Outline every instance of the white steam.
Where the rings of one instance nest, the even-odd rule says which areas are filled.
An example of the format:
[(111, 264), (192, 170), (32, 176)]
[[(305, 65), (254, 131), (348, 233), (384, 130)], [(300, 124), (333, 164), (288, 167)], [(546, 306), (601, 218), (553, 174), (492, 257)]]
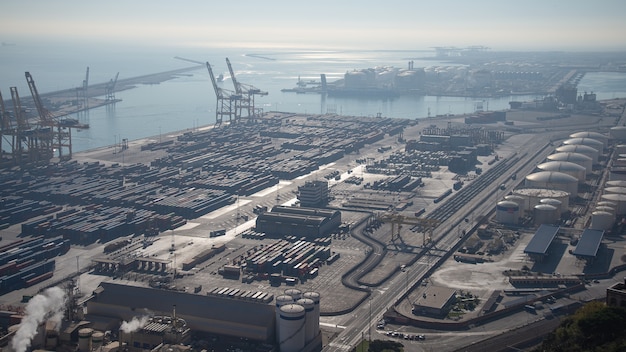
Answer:
[(66, 298), (65, 293), (61, 288), (55, 287), (47, 289), (42, 293), (35, 296), (30, 300), (25, 309), (25, 314), (17, 331), (12, 340), (12, 347), (15, 352), (24, 352), (30, 347), (32, 339), (36, 334), (38, 326), (47, 320), (55, 324), (55, 328), (59, 328), (63, 317)]
[(121, 330), (125, 333), (130, 333), (135, 331), (144, 326), (148, 322), (149, 318), (149, 316), (143, 316), (139, 318), (135, 317), (129, 322), (125, 321), (121, 324), (120, 329)]

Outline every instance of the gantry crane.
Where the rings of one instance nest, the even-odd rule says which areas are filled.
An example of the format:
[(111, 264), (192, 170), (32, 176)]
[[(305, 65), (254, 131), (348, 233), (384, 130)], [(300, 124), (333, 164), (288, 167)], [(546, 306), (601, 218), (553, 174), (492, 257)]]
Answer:
[(25, 74), (28, 85), (39, 116), (39, 129), (47, 134), (42, 133), (42, 137), (47, 144), (44, 146), (46, 154), (50, 153), (50, 159), (56, 150), (60, 159), (64, 157), (65, 149), (68, 153), (67, 158), (71, 158), (72, 152), (71, 132), (72, 128), (83, 129), (90, 127), (86, 124), (81, 124), (75, 119), (64, 119), (62, 120), (55, 116), (48, 110), (44, 106), (38, 92), (34, 80), (28, 71)]
[(89, 107), (89, 98), (88, 94), (89, 80), (89, 67), (86, 68), (86, 73), (85, 78), (82, 83), (82, 98), (83, 100), (82, 105), (84, 109), (88, 109)]
[[(422, 218), (387, 212), (388, 213), (380, 213), (375, 215), (375, 218), (379, 221), (385, 223), (391, 223), (391, 242), (400, 237), (400, 231), (403, 225), (411, 225), (418, 226), (418, 230), (423, 233), (423, 247), (432, 240), (432, 234), (435, 228), (439, 225), (440, 221), (434, 219)], [(428, 238), (425, 236), (428, 232)]]
[(262, 115), (262, 109), (255, 106), (255, 97), (268, 95), (268, 92), (263, 91), (251, 85), (243, 84), (237, 80), (233, 69), (229, 59), (227, 57), (226, 60), (230, 75), (234, 85), (236, 92), (241, 98), (237, 107), (239, 117), (245, 117), (252, 121), (258, 116)]
[(118, 72), (115, 77), (115, 78), (110, 80), (106, 85), (105, 89), (106, 95), (106, 99), (107, 101), (111, 101), (115, 100), (115, 87), (119, 76), (119, 72)]
[(224, 115), (228, 117), (230, 123), (239, 119), (237, 108), (239, 100), (241, 100), (241, 96), (232, 91), (227, 90), (219, 87), (215, 78), (213, 71), (209, 62), (206, 62), (206, 66), (209, 72), (212, 84), (217, 98), (216, 107), (216, 127), (222, 124)]

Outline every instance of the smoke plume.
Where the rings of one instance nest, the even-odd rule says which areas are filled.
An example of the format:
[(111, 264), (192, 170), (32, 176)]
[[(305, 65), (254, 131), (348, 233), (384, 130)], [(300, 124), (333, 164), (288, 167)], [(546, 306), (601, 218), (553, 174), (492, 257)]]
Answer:
[(143, 316), (139, 318), (135, 317), (129, 322), (125, 321), (121, 324), (120, 329), (125, 333), (130, 333), (135, 331), (142, 327), (148, 322), (149, 318), (149, 316)]
[(12, 347), (15, 352), (24, 352), (30, 347), (32, 339), (36, 334), (38, 326), (47, 320), (55, 323), (57, 330), (63, 317), (66, 298), (65, 292), (61, 288), (55, 287), (46, 289), (42, 294), (36, 295), (30, 300), (25, 309), (25, 314), (17, 331), (12, 340)]

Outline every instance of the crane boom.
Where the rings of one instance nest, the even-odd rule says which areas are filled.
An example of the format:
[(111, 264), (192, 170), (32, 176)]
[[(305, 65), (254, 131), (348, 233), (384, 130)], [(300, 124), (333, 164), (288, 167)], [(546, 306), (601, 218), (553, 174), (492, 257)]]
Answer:
[(17, 89), (17, 87), (10, 87), (13, 104), (14, 108), (14, 112), (17, 124), (18, 131), (24, 131), (29, 129), (30, 127), (27, 121), (22, 114), (22, 108), (21, 103)]
[(242, 94), (242, 90), (241, 86), (238, 81), (237, 81), (235, 76), (234, 71), (231, 64), (229, 59), (227, 57), (226, 60), (230, 75), (234, 85), (236, 93), (240, 95)]
[(0, 93), (0, 124), (2, 131), (8, 131), (11, 127), (11, 125), (9, 117), (7, 113), (6, 112), (4, 102), (1, 91)]
[(221, 95), (221, 90), (218, 86), (213, 72), (211, 66), (209, 62), (207, 60), (206, 65), (206, 66), (210, 75), (211, 81), (217, 97), (219, 98)]
[(26, 79), (34, 102), (40, 118), (41, 124), (49, 125), (53, 124), (53, 117), (49, 112), (43, 105), (33, 79), (29, 72), (25, 72)]

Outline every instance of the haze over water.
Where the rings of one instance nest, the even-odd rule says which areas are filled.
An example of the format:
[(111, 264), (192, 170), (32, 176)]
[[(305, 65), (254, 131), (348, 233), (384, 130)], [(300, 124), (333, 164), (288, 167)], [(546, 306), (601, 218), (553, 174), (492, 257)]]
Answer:
[[(490, 99), (457, 97), (403, 96), (391, 99), (324, 97), (318, 94), (301, 94), (281, 92), (281, 88), (294, 88), (298, 79), (319, 81), (319, 73), (325, 73), (330, 81), (342, 78), (345, 71), (381, 66), (407, 67), (409, 60), (413, 60), (415, 67), (450, 66), (454, 64), (433, 59), (434, 50), (396, 51), (369, 51), (365, 50), (335, 51), (312, 51), (281, 49), (268, 50), (250, 49), (158, 49), (134, 51), (131, 47), (114, 50), (97, 46), (90, 48), (50, 47), (51, 56), (42, 59), (37, 53), (47, 52), (46, 46), (15, 45), (0, 47), (0, 75), (5, 99), (10, 98), (9, 86), (17, 86), (22, 97), (30, 96), (24, 76), (24, 71), (31, 72), (40, 93), (80, 87), (85, 76), (86, 66), (90, 68), (89, 84), (107, 82), (120, 71), (120, 79), (194, 66), (194, 64), (176, 59), (175, 56), (211, 63), (215, 74), (223, 73), (226, 78), (220, 85), (224, 89), (234, 90), (224, 58), (229, 57), (239, 81), (269, 92), (267, 96), (257, 98), (256, 104), (266, 111), (279, 111), (316, 114), (334, 112), (341, 115), (374, 116), (379, 113), (386, 117), (403, 118), (425, 118), (438, 115), (471, 113), (475, 111), (477, 102), (483, 102), (485, 110), (506, 110), (512, 100), (533, 100), (538, 96), (508, 96)], [(123, 101), (107, 107), (96, 108), (75, 117), (89, 123), (92, 128), (73, 134), (74, 152), (115, 144), (123, 138), (131, 140), (152, 136), (156, 139), (169, 132), (191, 129), (215, 123), (216, 98), (206, 67), (200, 67), (174, 79), (154, 85), (140, 85), (135, 88), (117, 93), (115, 97)], [(594, 91), (599, 100), (626, 96), (626, 74), (606, 73), (593, 73), (586, 76), (579, 84), (579, 92)]]

